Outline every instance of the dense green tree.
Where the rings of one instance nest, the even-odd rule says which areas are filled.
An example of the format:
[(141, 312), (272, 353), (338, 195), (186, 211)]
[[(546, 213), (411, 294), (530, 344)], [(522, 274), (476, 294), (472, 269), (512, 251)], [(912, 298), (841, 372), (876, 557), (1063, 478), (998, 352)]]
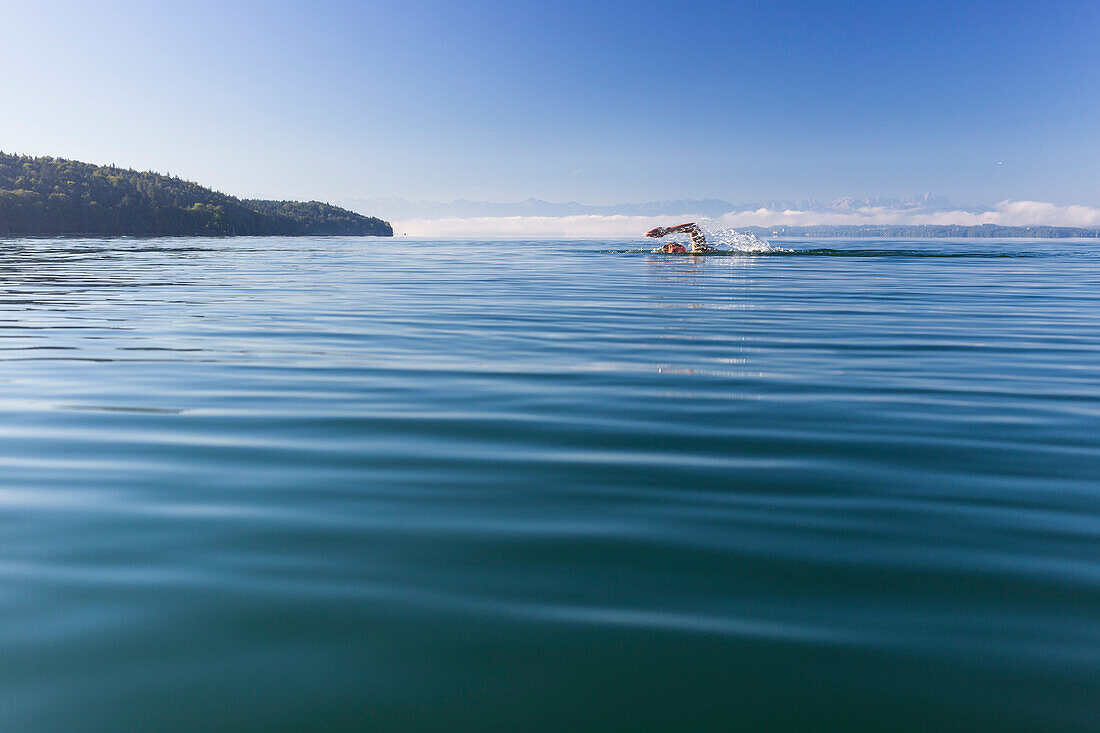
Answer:
[(300, 202), (241, 200), (174, 177), (48, 157), (33, 158), (0, 153), (0, 234), (23, 235), (81, 234), (112, 235), (353, 235), (393, 236), (389, 223), (316, 201)]

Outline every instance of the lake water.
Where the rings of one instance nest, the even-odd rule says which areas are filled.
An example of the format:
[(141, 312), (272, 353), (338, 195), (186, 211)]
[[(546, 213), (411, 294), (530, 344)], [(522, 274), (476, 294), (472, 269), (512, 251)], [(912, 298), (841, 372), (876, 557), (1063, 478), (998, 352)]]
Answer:
[(4, 731), (143, 730), (645, 730), (859, 728), (943, 730), (1092, 729), (1100, 718), (1100, 243), (1094, 240), (784, 241), (785, 251), (710, 257), (647, 254), (630, 242), (275, 239), (0, 240), (0, 726)]

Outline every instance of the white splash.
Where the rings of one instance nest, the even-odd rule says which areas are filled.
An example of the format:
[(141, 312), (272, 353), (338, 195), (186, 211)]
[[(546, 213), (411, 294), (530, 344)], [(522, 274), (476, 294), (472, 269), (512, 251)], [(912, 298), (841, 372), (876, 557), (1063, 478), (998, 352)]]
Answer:
[(698, 223), (710, 245), (722, 249), (733, 251), (754, 253), (776, 251), (771, 243), (749, 232), (741, 232), (732, 228), (724, 227), (721, 222), (713, 219), (700, 219)]

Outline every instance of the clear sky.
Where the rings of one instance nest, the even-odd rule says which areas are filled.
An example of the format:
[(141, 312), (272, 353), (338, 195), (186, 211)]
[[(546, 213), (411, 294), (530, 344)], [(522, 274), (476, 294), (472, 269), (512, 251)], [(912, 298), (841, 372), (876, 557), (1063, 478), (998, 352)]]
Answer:
[(404, 197), (412, 199), (578, 200), (590, 203), (712, 197), (738, 202), (766, 199), (936, 192), (965, 204), (1017, 199), (1100, 205), (1100, 1), (714, 2), (487, 1), (99, 2), (0, 0), (3, 34), (0, 46), (0, 150), (170, 172), (237, 195), (288, 198)]

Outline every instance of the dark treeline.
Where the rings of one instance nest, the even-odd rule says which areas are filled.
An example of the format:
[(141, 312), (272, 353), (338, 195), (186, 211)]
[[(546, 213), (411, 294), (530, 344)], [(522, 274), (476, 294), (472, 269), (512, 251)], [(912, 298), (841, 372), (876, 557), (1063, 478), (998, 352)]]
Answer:
[(759, 236), (823, 237), (884, 238), (1017, 238), (1024, 237), (1047, 238), (1069, 238), (1074, 237), (1095, 238), (1100, 237), (1100, 229), (1046, 226), (1005, 226), (984, 224), (971, 226), (957, 225), (824, 225), (802, 226), (750, 227), (750, 231)]
[(359, 235), (392, 236), (392, 228), (387, 222), (323, 203), (252, 200), (241, 200), (175, 177), (47, 157), (34, 158), (0, 153), (0, 235), (57, 235), (64, 234), (185, 236), (190, 235)]

